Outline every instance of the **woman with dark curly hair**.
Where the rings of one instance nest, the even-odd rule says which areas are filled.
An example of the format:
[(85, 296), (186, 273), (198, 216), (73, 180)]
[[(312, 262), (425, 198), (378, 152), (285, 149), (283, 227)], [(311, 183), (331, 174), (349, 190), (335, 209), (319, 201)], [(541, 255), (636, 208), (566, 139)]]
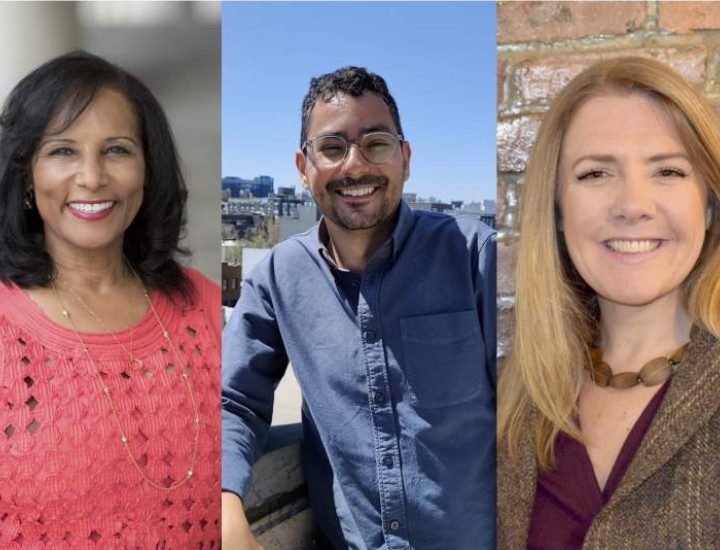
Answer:
[(183, 231), (187, 191), (180, 170), (171, 131), (161, 106), (142, 83), (122, 69), (86, 52), (74, 52), (51, 60), (29, 74), (14, 88), (5, 104), (0, 121), (0, 307), (0, 515), (1, 545), (45, 544), (51, 547), (210, 547), (219, 542), (219, 288), (196, 271), (182, 268), (176, 258), (187, 253), (178, 245)]

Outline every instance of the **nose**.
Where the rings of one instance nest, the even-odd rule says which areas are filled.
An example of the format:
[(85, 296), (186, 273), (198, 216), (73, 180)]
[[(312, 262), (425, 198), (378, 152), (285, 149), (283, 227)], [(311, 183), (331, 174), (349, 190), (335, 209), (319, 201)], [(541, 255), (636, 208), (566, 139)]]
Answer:
[(348, 146), (348, 150), (345, 159), (343, 160), (342, 167), (343, 174), (350, 177), (353, 177), (367, 173), (367, 168), (371, 163), (368, 162), (362, 154), (359, 144), (355, 143), (350, 143)]
[(654, 183), (645, 175), (637, 173), (630, 173), (619, 181), (611, 203), (610, 214), (615, 220), (628, 223), (635, 223), (639, 221), (652, 219), (656, 214), (656, 207)]
[(88, 155), (80, 160), (76, 176), (76, 180), (78, 184), (90, 190), (94, 190), (98, 189), (105, 184), (106, 176), (102, 158)]

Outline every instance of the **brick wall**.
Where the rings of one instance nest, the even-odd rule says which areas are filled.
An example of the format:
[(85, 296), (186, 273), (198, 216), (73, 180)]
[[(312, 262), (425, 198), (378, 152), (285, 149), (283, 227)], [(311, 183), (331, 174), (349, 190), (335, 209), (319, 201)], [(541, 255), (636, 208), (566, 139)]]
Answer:
[(500, 2), (498, 6), (498, 130), (498, 187), (497, 220), (499, 235), (498, 260), (498, 341), (500, 355), (505, 354), (512, 340), (513, 276), (518, 234), (517, 213), (524, 169), (542, 117), (552, 99), (567, 82), (586, 67), (599, 60), (628, 55), (651, 57), (667, 63), (701, 91), (720, 110), (720, 2), (670, 2), (650, 0), (643, 2)]

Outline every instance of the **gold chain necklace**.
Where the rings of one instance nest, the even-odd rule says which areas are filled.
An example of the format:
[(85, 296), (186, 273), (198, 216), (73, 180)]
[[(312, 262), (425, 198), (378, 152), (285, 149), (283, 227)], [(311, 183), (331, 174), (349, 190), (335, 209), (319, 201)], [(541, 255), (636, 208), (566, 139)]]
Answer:
[(678, 364), (683, 360), (688, 345), (688, 342), (668, 356), (657, 357), (649, 361), (637, 372), (623, 372), (613, 375), (612, 368), (602, 360), (602, 351), (599, 347), (590, 349), (592, 364), (587, 366), (591, 373), (595, 384), (602, 387), (611, 387), (623, 389), (634, 387), (642, 383), (647, 386), (654, 386), (665, 382), (671, 377)]
[(92, 310), (73, 287), (66, 283), (62, 283), (64, 287), (68, 289), (93, 320), (107, 333), (111, 335), (116, 342), (125, 352), (128, 356), (129, 360), (128, 364), (133, 370), (140, 371), (143, 366), (143, 362), (132, 353), (132, 344), (134, 332), (134, 327), (130, 330), (131, 340), (131, 347), (130, 351), (117, 337), (115, 333), (109, 330), (109, 329), (99, 316)]
[[(122, 444), (135, 468), (143, 479), (150, 485), (159, 490), (169, 492), (180, 487), (188, 482), (193, 475), (197, 459), (201, 425), (201, 419), (190, 380), (190, 370), (186, 366), (182, 370), (182, 375), (194, 412), (195, 433), (190, 467), (183, 479), (168, 486), (158, 483), (149, 477), (144, 471), (130, 448), (130, 443), (127, 434), (123, 428), (118, 411), (112, 398), (110, 390), (103, 379), (97, 364), (83, 338), (64, 304), (52, 278), (50, 282), (56, 297), (61, 307), (62, 315), (67, 318), (88, 359), (93, 366), (96, 376), (104, 394), (108, 401), (117, 424)], [(163, 338), (168, 342), (178, 365), (183, 364), (169, 332), (162, 322), (152, 302), (149, 292), (143, 285), (145, 298), (163, 334)], [(130, 267), (132, 272), (142, 285), (142, 282), (136, 272)]]

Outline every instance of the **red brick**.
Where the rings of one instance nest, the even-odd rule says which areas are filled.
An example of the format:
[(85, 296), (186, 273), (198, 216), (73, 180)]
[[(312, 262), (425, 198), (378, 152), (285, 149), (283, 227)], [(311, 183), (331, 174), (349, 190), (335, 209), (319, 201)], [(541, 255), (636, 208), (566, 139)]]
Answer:
[(505, 85), (505, 74), (507, 66), (507, 62), (498, 58), (497, 63), (497, 92), (496, 105), (500, 106), (504, 103), (505, 99), (504, 91)]
[(533, 115), (510, 119), (506, 119), (498, 121), (497, 135), (498, 172), (514, 172), (518, 173), (524, 171), (531, 148), (534, 143), (539, 128), (541, 117)]
[(663, 48), (633, 49), (608, 52), (577, 54), (539, 58), (522, 64), (516, 69), (515, 78), (519, 97), (518, 101), (523, 104), (545, 103), (554, 97), (572, 78), (597, 61), (626, 56), (637, 56), (654, 58), (666, 64), (678, 72), (693, 85), (700, 88), (705, 81), (707, 52), (701, 45), (676, 48)]
[(715, 30), (720, 29), (720, 5), (716, 2), (700, 2), (696, 1), (672, 2), (664, 1), (666, 2), (659, 2), (659, 24), (660, 28), (671, 32), (684, 33), (689, 33), (699, 30)]
[(501, 2), (498, 6), (498, 40), (499, 44), (529, 41), (542, 41), (603, 35), (622, 35), (642, 27), (646, 19), (646, 11), (645, 2), (634, 1), (632, 2)]

